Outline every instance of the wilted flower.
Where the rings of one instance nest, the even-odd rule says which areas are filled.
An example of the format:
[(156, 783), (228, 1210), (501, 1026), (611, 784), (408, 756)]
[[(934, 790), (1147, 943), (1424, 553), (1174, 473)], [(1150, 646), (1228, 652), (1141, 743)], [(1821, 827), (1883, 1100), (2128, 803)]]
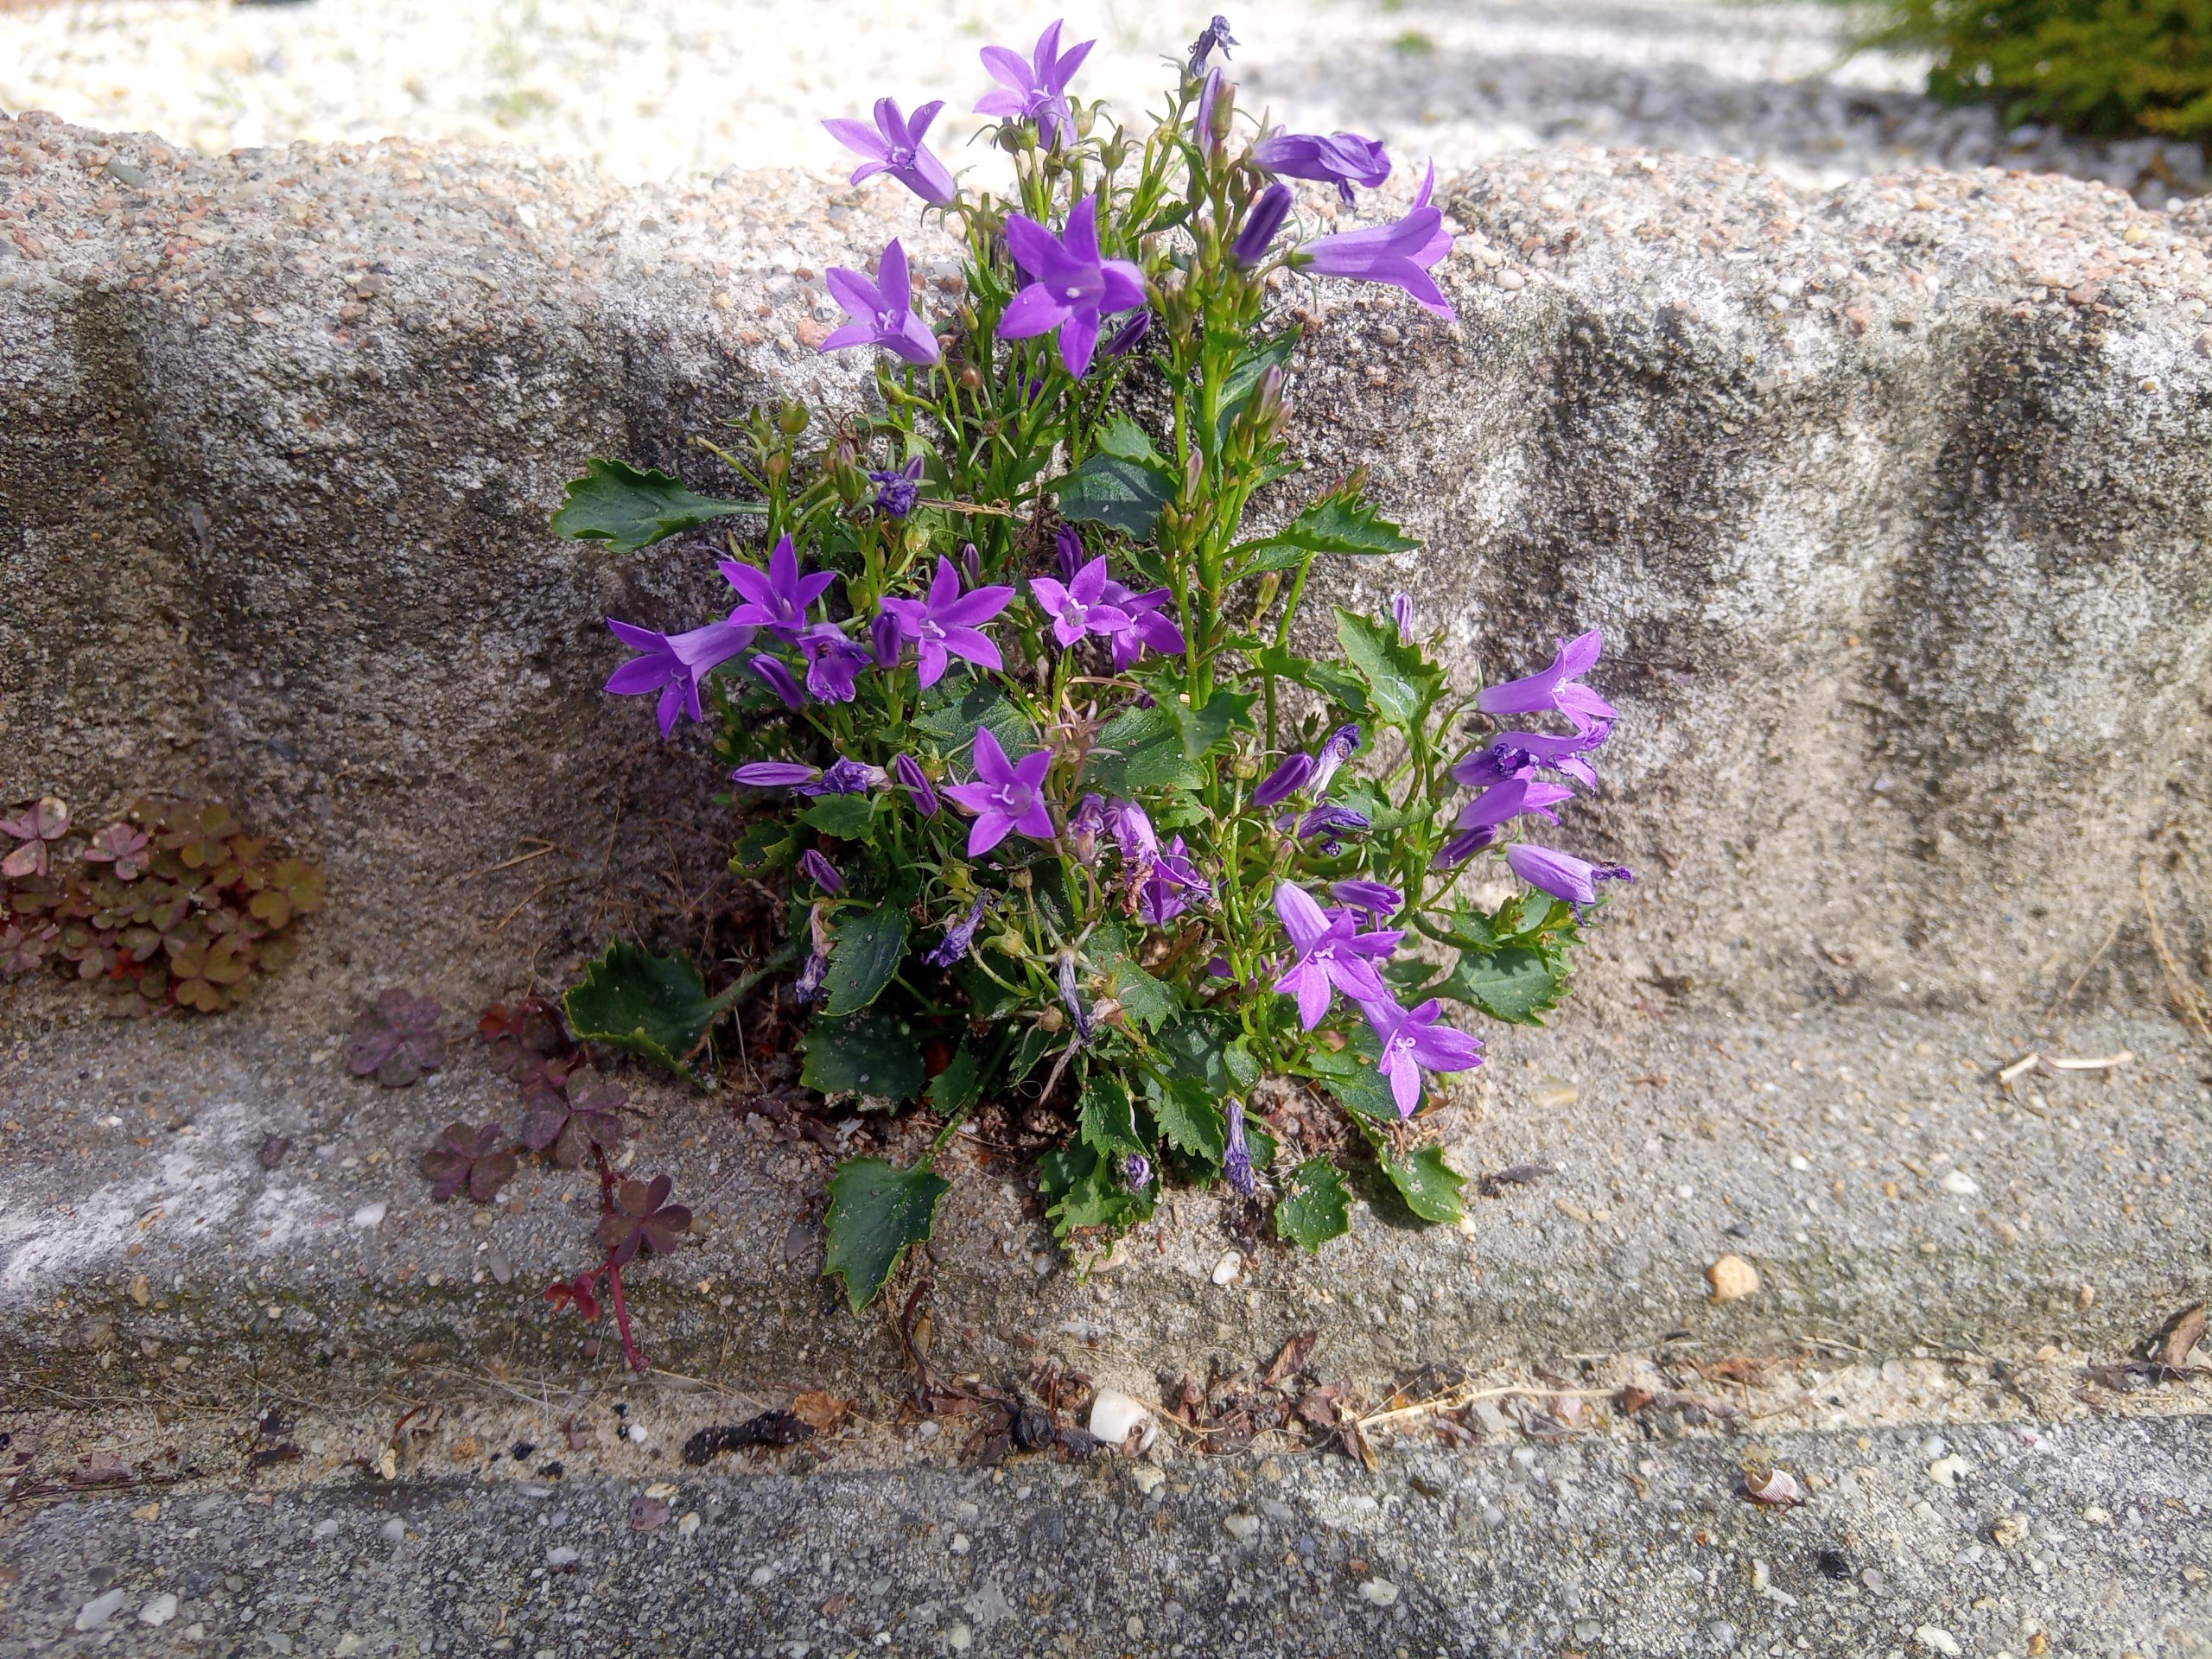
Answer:
[(1143, 276), (1132, 262), (1103, 257), (1096, 229), (1097, 198), (1086, 195), (1071, 212), (1064, 236), (1058, 238), (1039, 223), (1019, 213), (1009, 215), (1006, 230), (1008, 249), (1016, 264), (1033, 279), (1007, 305), (996, 330), (1000, 339), (1027, 339), (1058, 329), (1060, 360), (1070, 374), (1079, 378), (1088, 371), (1096, 346), (1103, 316), (1141, 308), (1145, 301)]
[(1009, 48), (995, 45), (982, 48), (980, 54), (985, 67), (1004, 89), (990, 92), (976, 105), (976, 112), (1009, 119), (1035, 120), (1045, 148), (1057, 148), (1062, 129), (1072, 123), (1065, 89), (1096, 42), (1084, 41), (1061, 54), (1058, 46), (1063, 22), (1056, 20), (1042, 32), (1027, 62)]
[(944, 104), (936, 100), (918, 107), (911, 118), (904, 117), (896, 100), (885, 96), (874, 105), (875, 129), (848, 118), (826, 118), (822, 124), (843, 144), (868, 159), (850, 175), (849, 183), (857, 184), (879, 173), (888, 173), (931, 205), (946, 207), (957, 199), (957, 186), (949, 169), (925, 144), (923, 138)]
[(947, 925), (942, 941), (925, 955), (925, 960), (931, 965), (943, 969), (950, 969), (967, 955), (982, 917), (989, 903), (989, 894), (978, 894), (963, 918)]
[(799, 793), (813, 797), (867, 793), (883, 787), (888, 781), (888, 773), (881, 767), (840, 756), (815, 779), (796, 785)]
[(1585, 757), (1604, 743), (1611, 728), (1602, 721), (1573, 735), (1557, 735), (1516, 731), (1501, 732), (1487, 747), (1474, 753), (1453, 766), (1451, 775), (1456, 782), (1482, 789), (1540, 768), (1556, 772), (1589, 787), (1595, 787), (1598, 775)]
[(1346, 723), (1333, 731), (1317, 754), (1310, 789), (1316, 798), (1325, 794), (1338, 769), (1359, 749), (1362, 740), (1360, 728), (1355, 723)]
[(835, 935), (830, 922), (831, 906), (825, 901), (816, 901), (809, 912), (809, 957), (793, 986), (794, 1000), (804, 1005), (817, 998), (827, 975)]
[(1050, 750), (1039, 750), (1012, 762), (988, 728), (979, 728), (975, 739), (974, 757), (978, 782), (948, 785), (943, 791), (965, 810), (976, 815), (966, 847), (969, 858), (981, 857), (1014, 832), (1042, 841), (1050, 841), (1056, 831), (1042, 790), (1052, 759)]
[(1431, 204), (1435, 170), (1432, 162), (1414, 207), (1403, 219), (1389, 225), (1321, 237), (1300, 246), (1300, 263), (1319, 276), (1370, 281), (1401, 289), (1427, 309), (1449, 321), (1456, 313), (1427, 270), (1451, 252), (1452, 237), (1443, 227), (1441, 212)]
[(719, 561), (719, 568), (744, 601), (730, 612), (728, 622), (735, 626), (765, 628), (781, 639), (795, 642), (808, 625), (806, 612), (838, 578), (832, 571), (802, 576), (791, 537), (785, 533), (773, 547), (766, 572), (747, 562), (734, 559)]
[(1237, 1192), (1248, 1199), (1256, 1195), (1257, 1184), (1245, 1128), (1245, 1112), (1242, 1103), (1233, 1099), (1227, 1105), (1227, 1139), (1223, 1167), (1224, 1177)]
[(1371, 819), (1354, 810), (1332, 804), (1323, 804), (1302, 814), (1292, 813), (1280, 815), (1276, 820), (1278, 829), (1300, 839), (1319, 837), (1323, 852), (1332, 855), (1340, 847), (1342, 836), (1371, 828)]
[(1152, 1160), (1141, 1152), (1124, 1154), (1120, 1166), (1120, 1173), (1123, 1184), (1132, 1192), (1141, 1192), (1151, 1185), (1154, 1173)]
[(1077, 984), (1077, 962), (1073, 950), (1062, 950), (1058, 958), (1057, 977), (1061, 1001), (1067, 1009), (1075, 1027), (1077, 1046), (1086, 1046), (1091, 1039), (1093, 1029), (1091, 1016), (1083, 1001)]
[(923, 459), (918, 455), (898, 471), (871, 470), (867, 476), (878, 486), (875, 505), (878, 512), (893, 519), (903, 519), (912, 512), (918, 499), (919, 484), (924, 467)]
[(1208, 56), (1217, 48), (1225, 60), (1230, 57), (1229, 48), (1237, 43), (1231, 35), (1225, 16), (1215, 14), (1207, 26), (1190, 46), (1189, 73), (1195, 76), (1204, 72)]
[(1087, 793), (1082, 798), (1076, 811), (1069, 819), (1065, 832), (1067, 842), (1080, 863), (1088, 866), (1096, 861), (1100, 837), (1105, 830), (1104, 803), (1096, 793)]
[(1198, 875), (1188, 857), (1184, 838), (1178, 835), (1170, 846), (1146, 861), (1136, 886), (1138, 918), (1150, 925), (1164, 925), (1196, 902), (1204, 902), (1211, 892), (1211, 884)]
[(1159, 849), (1156, 835), (1147, 815), (1140, 804), (1133, 801), (1116, 799), (1106, 806), (1105, 825), (1114, 836), (1124, 865), (1134, 866), (1156, 857)]

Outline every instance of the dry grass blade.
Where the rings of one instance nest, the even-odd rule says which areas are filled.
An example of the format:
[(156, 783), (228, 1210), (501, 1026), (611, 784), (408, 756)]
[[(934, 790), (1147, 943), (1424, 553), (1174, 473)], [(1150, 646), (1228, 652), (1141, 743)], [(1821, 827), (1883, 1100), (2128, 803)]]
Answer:
[(2148, 922), (2152, 947), (2176, 1006), (2209, 1045), (2212, 1045), (2212, 1004), (2190, 982), (2167, 943), (2152, 893), (2148, 863), (2139, 866), (2139, 886)]

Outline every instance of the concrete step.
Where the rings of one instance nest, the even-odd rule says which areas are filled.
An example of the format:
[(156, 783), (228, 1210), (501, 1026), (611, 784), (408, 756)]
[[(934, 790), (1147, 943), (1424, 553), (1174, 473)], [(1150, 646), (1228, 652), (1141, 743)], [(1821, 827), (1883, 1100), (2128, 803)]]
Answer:
[[(1035, 1215), (1027, 1162), (963, 1138), (929, 1262), (937, 1357), (949, 1371), (1016, 1372), (1050, 1355), (1149, 1391), (1218, 1355), (1264, 1357), (1294, 1331), (1313, 1327), (1341, 1373), (1366, 1382), (1438, 1363), (1643, 1350), (1674, 1332), (1714, 1352), (1816, 1346), (1866, 1357), (1955, 1346), (2018, 1357), (2050, 1344), (2117, 1358), (2212, 1286), (2212, 1063), (2173, 1023), (2106, 1015), (2078, 1021), (2062, 1040), (2071, 1053), (2132, 1057), (2109, 1072), (2027, 1076), (2008, 1094), (1991, 1076), (2030, 1039), (1966, 1016), (1832, 1009), (1796, 1019), (1567, 1017), (1556, 1031), (1500, 1036), (1484, 1078), (1443, 1122), (1450, 1156), (1469, 1174), (1541, 1163), (1557, 1173), (1471, 1200), (1463, 1230), (1402, 1225), (1383, 1199), (1358, 1211), (1352, 1235), (1312, 1258), (1244, 1232), (1216, 1195), (1179, 1194), (1097, 1271), (1073, 1271)], [(527, 1169), (494, 1206), (430, 1203), (418, 1154), (448, 1121), (519, 1122), (516, 1094), (470, 1044), (416, 1089), (385, 1092), (346, 1076), (338, 1038), (244, 1011), (222, 1020), (45, 1030), (0, 1052), (0, 1376), (73, 1392), (228, 1397), (257, 1384), (372, 1394), (425, 1367), (611, 1368), (581, 1356), (582, 1325), (549, 1318), (539, 1292), (591, 1259), (596, 1184), (553, 1167)], [(633, 1167), (669, 1173), (706, 1225), (696, 1248), (630, 1275), (641, 1344), (663, 1368), (780, 1389), (871, 1389), (902, 1370), (886, 1321), (850, 1318), (817, 1276), (824, 1150), (747, 1112), (741, 1096), (703, 1097), (639, 1083), (650, 1110)], [(1725, 1252), (1756, 1265), (1758, 1294), (1716, 1306), (1705, 1272)], [(910, 1158), (925, 1128), (880, 1122), (851, 1129)], [(273, 1170), (258, 1155), (272, 1134), (292, 1143)], [(1213, 1273), (1231, 1249), (1241, 1263), (1226, 1286)]]
[[(1601, 1437), (1389, 1456), (1376, 1472), (1340, 1454), (1068, 1465), (1020, 1457), (1003, 1466), (573, 1475), (564, 1481), (375, 1478), (276, 1491), (179, 1490), (0, 1511), (0, 1659), (44, 1653), (385, 1655), (620, 1652), (747, 1656), (941, 1655), (1539, 1656), (1849, 1655), (2199, 1659), (2212, 1649), (2212, 1427), (2200, 1415), (1943, 1427), (1775, 1433), (1753, 1453), (1738, 1436), (1645, 1445)], [(1765, 1510), (1742, 1496), (1746, 1455), (1770, 1457), (1809, 1494), (1800, 1507)]]

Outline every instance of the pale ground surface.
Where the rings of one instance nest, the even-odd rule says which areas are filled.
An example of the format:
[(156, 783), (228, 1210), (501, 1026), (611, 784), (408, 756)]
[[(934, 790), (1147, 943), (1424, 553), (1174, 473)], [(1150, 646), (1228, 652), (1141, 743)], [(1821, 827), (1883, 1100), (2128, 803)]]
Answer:
[[(302, 5), (233, 7), (225, 0), (85, 0), (0, 15), (0, 110), (48, 109), (88, 126), (155, 131), (206, 150), (398, 135), (516, 145), (583, 160), (626, 181), (767, 165), (836, 169), (843, 153), (815, 124), (824, 114), (862, 114), (876, 95), (948, 102), (937, 136), (957, 168), (980, 122), (967, 111), (987, 85), (975, 52), (992, 40), (1027, 45), (1058, 10), (1067, 16), (1066, 41), (1098, 40), (1077, 89), (1133, 117), (1161, 84), (1160, 54), (1181, 48), (1212, 8), (1149, 0), (1071, 0), (1058, 9), (996, 0), (322, 0)], [(2007, 134), (1986, 111), (1949, 111), (1913, 95), (1923, 66), (1894, 55), (1845, 56), (1839, 16), (1824, 5), (1702, 3), (1694, 0), (1279, 0), (1229, 9), (1243, 40), (1233, 65), (1251, 101), (1300, 129), (1354, 128), (1382, 136), (1403, 166), (1431, 154), (1446, 172), (1503, 151), (1567, 139), (1732, 156), (1816, 187), (1907, 166), (2023, 166), (2102, 176), (2156, 203), (2202, 181), (2202, 155), (2146, 143), (2085, 147), (2027, 130)]]

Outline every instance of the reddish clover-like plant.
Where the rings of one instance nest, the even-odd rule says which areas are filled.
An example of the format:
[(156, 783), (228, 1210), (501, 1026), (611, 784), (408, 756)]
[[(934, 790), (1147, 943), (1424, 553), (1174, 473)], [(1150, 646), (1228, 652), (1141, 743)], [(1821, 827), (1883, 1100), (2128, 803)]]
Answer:
[(21, 842), (0, 861), (0, 874), (10, 877), (44, 876), (49, 872), (49, 844), (60, 841), (68, 831), (70, 822), (69, 808), (59, 798), (48, 796), (22, 806), (12, 816), (0, 819), (0, 832)]
[(595, 1294), (595, 1281), (607, 1271), (603, 1268), (582, 1271), (573, 1281), (561, 1281), (548, 1286), (542, 1294), (556, 1315), (572, 1306), (588, 1323), (599, 1318), (601, 1306)]
[(416, 997), (404, 988), (392, 988), (382, 992), (375, 1003), (359, 1012), (354, 1025), (348, 1061), (349, 1071), (356, 1077), (373, 1076), (379, 1085), (389, 1088), (408, 1087), (444, 1062), (446, 1043), (439, 1027), (444, 1010), (434, 999)]
[(587, 1066), (562, 1077), (559, 1088), (543, 1077), (525, 1090), (525, 1102), (538, 1106), (524, 1135), (524, 1143), (533, 1152), (550, 1154), (556, 1164), (565, 1168), (580, 1168), (595, 1150), (610, 1151), (623, 1140), (626, 1129), (619, 1111), (627, 1100), (626, 1091)]
[(439, 1202), (449, 1199), (465, 1189), (476, 1203), (488, 1203), (518, 1171), (520, 1162), (512, 1152), (497, 1149), (505, 1130), (495, 1122), (473, 1130), (457, 1122), (443, 1129), (438, 1143), (423, 1154), (423, 1172), (433, 1180), (432, 1198)]
[(108, 863), (118, 880), (132, 882), (145, 874), (149, 865), (150, 833), (120, 821), (105, 826), (93, 836), (81, 855), (86, 863)]
[(667, 1203), (673, 1186), (672, 1178), (663, 1174), (649, 1182), (627, 1179), (616, 1183), (597, 1231), (601, 1243), (607, 1249), (610, 1267), (626, 1267), (643, 1249), (662, 1255), (674, 1254), (692, 1221), (689, 1208)]

